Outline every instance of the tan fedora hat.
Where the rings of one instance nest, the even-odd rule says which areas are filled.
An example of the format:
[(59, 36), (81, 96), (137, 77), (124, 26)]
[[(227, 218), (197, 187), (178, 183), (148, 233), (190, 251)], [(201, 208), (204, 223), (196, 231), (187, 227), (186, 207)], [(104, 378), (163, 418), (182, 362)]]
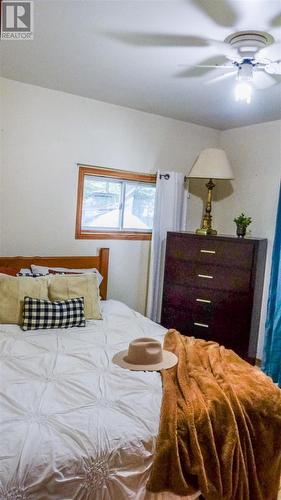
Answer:
[(145, 337), (143, 338), (138, 338), (130, 342), (128, 349), (115, 354), (112, 360), (114, 364), (117, 364), (118, 366), (132, 370), (145, 371), (149, 371), (167, 369), (177, 364), (178, 360), (177, 356), (169, 351), (163, 350), (160, 342), (152, 338)]

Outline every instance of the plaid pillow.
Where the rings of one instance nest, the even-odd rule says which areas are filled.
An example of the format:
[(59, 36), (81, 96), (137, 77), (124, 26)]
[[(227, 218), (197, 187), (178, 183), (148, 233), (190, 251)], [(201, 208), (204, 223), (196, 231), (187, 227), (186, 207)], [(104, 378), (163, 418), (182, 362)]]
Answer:
[(84, 302), (84, 298), (82, 297), (69, 299), (61, 301), (56, 301), (52, 302), (48, 300), (32, 298), (27, 296), (24, 298), (23, 315), (23, 319), (22, 330), (28, 330), (58, 328), (81, 327), (85, 327)]

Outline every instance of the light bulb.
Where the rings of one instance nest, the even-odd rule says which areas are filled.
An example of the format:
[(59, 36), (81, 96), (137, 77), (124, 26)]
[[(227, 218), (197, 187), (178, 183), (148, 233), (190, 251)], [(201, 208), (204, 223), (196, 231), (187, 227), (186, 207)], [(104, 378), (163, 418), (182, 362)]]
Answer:
[(252, 86), (244, 81), (238, 81), (235, 88), (235, 100), (238, 101), (246, 101), (247, 105), (248, 104), (251, 102), (252, 90)]

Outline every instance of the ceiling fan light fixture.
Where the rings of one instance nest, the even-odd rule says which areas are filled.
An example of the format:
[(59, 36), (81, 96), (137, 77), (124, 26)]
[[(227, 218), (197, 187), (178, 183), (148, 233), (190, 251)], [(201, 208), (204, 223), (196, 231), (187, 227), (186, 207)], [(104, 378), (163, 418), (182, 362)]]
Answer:
[(248, 104), (250, 104), (252, 95), (252, 86), (246, 81), (238, 81), (235, 88), (235, 99), (238, 103), (240, 101), (244, 101)]
[(235, 99), (237, 102), (244, 101), (248, 104), (250, 104), (252, 95), (252, 87), (251, 83), (253, 80), (253, 66), (251, 62), (245, 61), (238, 67), (237, 80), (235, 91)]
[(253, 65), (249, 62), (243, 62), (238, 68), (237, 80), (242, 81), (252, 81), (253, 79)]

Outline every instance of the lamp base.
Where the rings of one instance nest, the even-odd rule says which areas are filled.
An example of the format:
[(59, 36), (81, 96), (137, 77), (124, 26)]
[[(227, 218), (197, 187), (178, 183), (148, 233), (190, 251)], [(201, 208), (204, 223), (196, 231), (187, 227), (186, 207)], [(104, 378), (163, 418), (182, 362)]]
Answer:
[(208, 189), (208, 194), (206, 206), (201, 228), (200, 228), (196, 230), (196, 234), (203, 235), (217, 235), (217, 231), (213, 229), (212, 228), (211, 204), (212, 198), (212, 190), (215, 186), (211, 178), (209, 181), (206, 185)]
[(207, 228), (203, 227), (201, 228), (200, 228), (196, 230), (196, 234), (203, 235), (217, 235), (217, 231), (211, 228)]

